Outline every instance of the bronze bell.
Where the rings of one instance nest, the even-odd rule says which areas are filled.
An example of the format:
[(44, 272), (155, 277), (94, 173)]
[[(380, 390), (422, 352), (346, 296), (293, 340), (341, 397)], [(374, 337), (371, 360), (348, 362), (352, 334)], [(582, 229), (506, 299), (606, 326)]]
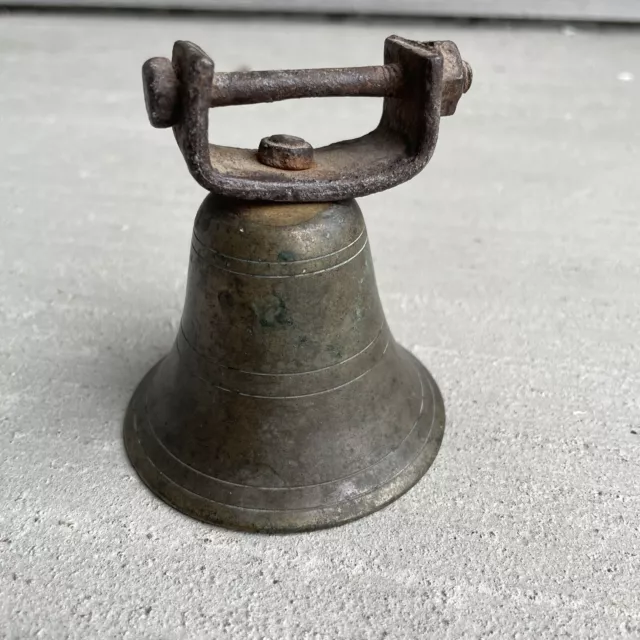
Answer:
[[(143, 378), (128, 407), (124, 428), (125, 445), (134, 468), (152, 491), (180, 511), (207, 522), (253, 531), (298, 531), (337, 525), (371, 513), (403, 494), (429, 469), (439, 449), (446, 420), (439, 388), (425, 367), (393, 339), (380, 306), (364, 220), (354, 197), (386, 189), (414, 177), (427, 163), (435, 148), (440, 116), (452, 114), (460, 97), (470, 86), (471, 70), (452, 42), (415, 42), (393, 36), (385, 41), (385, 64), (377, 67), (214, 74), (214, 63), (200, 48), (188, 42), (176, 42), (172, 60), (154, 57), (142, 66), (146, 105), (153, 126), (171, 127), (193, 177), (209, 191), (195, 219), (185, 306), (174, 348)], [(212, 107), (305, 97), (350, 95), (385, 96), (380, 126), (366, 136), (317, 149), (293, 135), (264, 138), (258, 151), (217, 146), (208, 143), (208, 110)]]

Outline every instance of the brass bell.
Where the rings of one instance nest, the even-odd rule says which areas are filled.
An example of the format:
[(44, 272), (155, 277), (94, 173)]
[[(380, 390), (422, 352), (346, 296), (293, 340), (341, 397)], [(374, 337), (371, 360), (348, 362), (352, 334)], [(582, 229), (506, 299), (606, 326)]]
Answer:
[[(143, 65), (143, 77), (148, 115), (154, 127), (171, 127), (193, 177), (210, 192), (198, 211), (194, 226), (185, 307), (174, 347), (142, 380), (128, 406), (124, 427), (125, 448), (136, 471), (152, 491), (180, 511), (207, 522), (252, 531), (298, 531), (337, 525), (371, 513), (403, 494), (429, 469), (439, 449), (446, 420), (439, 388), (425, 367), (393, 339), (381, 308), (363, 216), (354, 198), (394, 186), (414, 176), (426, 165), (435, 148), (440, 116), (451, 114), (471, 81), (471, 71), (452, 42), (419, 43), (392, 36), (385, 41), (385, 64), (378, 67), (214, 74), (213, 62), (199, 47), (187, 42), (176, 42), (172, 61), (156, 57)], [(216, 146), (208, 142), (208, 111), (210, 107), (329, 95), (385, 96), (380, 126), (361, 138), (314, 149), (302, 139), (282, 135), (264, 139), (257, 151)]]

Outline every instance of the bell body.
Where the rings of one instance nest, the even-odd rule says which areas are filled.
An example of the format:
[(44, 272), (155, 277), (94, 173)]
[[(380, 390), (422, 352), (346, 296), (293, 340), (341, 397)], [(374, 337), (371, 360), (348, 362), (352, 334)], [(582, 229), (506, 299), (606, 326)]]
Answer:
[(355, 201), (299, 204), (257, 203), (209, 195), (201, 206), (195, 222), (185, 306), (179, 332), (172, 350), (143, 379), (130, 402), (125, 421), (125, 444), (133, 466), (151, 490), (174, 507), (198, 519), (238, 529), (261, 531), (294, 531), (332, 526), (363, 516), (387, 504), (410, 488), (428, 470), (441, 444), (445, 418), (441, 394), (429, 373), (416, 359), (394, 341), (381, 308), (363, 216)]

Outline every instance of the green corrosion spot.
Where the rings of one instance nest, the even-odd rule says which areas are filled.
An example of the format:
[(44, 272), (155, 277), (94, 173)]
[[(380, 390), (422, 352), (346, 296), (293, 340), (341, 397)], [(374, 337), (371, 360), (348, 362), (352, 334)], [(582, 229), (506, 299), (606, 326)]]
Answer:
[(326, 350), (332, 357), (337, 358), (337, 359), (342, 358), (342, 350), (339, 346), (331, 344), (326, 346)]
[(278, 295), (270, 295), (256, 302), (251, 305), (254, 312), (259, 322), (262, 327), (276, 327), (281, 326), (285, 327), (293, 325), (293, 321), (287, 309), (284, 301)]
[(280, 251), (277, 258), (279, 262), (291, 262), (295, 261), (296, 257), (294, 253), (290, 251)]

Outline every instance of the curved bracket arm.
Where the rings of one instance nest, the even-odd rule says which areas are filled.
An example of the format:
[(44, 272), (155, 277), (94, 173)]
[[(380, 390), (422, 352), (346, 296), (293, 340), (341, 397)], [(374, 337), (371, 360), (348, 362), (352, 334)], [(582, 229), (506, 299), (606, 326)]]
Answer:
[[(153, 125), (159, 127), (173, 126), (175, 136), (191, 174), (205, 189), (229, 197), (278, 201), (329, 201), (362, 196), (390, 188), (411, 178), (424, 168), (434, 152), (438, 135), (440, 116), (453, 114), (459, 99), (471, 84), (471, 68), (461, 58), (456, 45), (450, 41), (419, 43), (391, 35), (385, 42), (384, 66), (348, 69), (218, 74), (220, 80), (216, 85), (213, 62), (201, 48), (189, 42), (177, 41), (174, 46), (172, 63), (162, 58), (151, 58), (142, 68), (148, 114)], [(208, 142), (208, 112), (210, 107), (320, 95), (384, 95), (383, 113), (378, 128), (359, 138), (340, 142), (314, 150), (314, 162), (308, 169), (297, 171), (271, 167), (260, 163), (256, 150), (219, 146)]]

